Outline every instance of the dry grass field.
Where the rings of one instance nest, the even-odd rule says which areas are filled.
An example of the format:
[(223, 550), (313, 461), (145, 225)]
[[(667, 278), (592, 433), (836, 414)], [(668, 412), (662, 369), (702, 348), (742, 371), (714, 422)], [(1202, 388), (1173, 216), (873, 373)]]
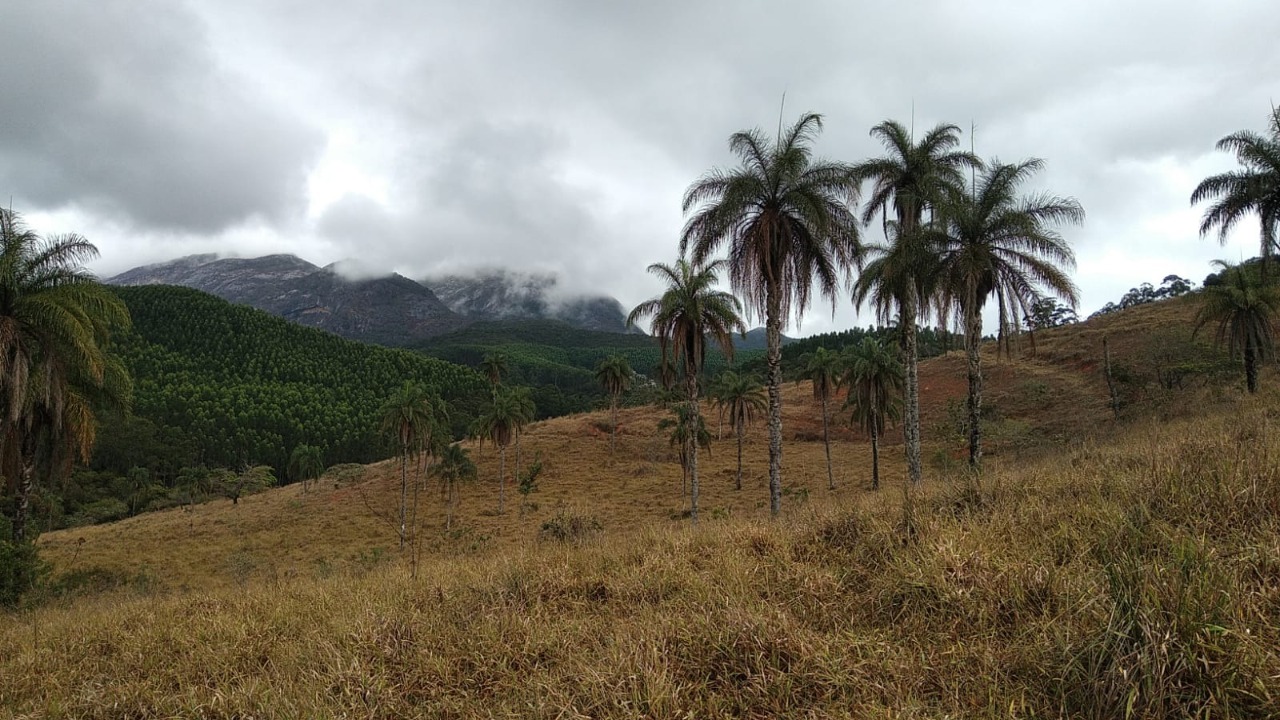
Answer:
[[(956, 352), (921, 366), (927, 469), (925, 487), (904, 494), (899, 440), (882, 449), (886, 489), (870, 492), (867, 441), (842, 426), (832, 437), (838, 489), (827, 491), (818, 415), (807, 384), (786, 387), (783, 518), (768, 519), (763, 426), (748, 437), (743, 491), (733, 491), (734, 444), (727, 434), (703, 460), (702, 524), (689, 527), (675, 456), (657, 431), (658, 409), (625, 409), (618, 449), (609, 455), (606, 412), (538, 422), (522, 441), (525, 459), (540, 455), (546, 469), (526, 511), (509, 485), (507, 513), (497, 515), (496, 451), (474, 449), (481, 480), (464, 488), (454, 532), (446, 533), (434, 484), (420, 503), (422, 558), (415, 577), (385, 517), (394, 507), (398, 479), (393, 461), (370, 466), (304, 494), (296, 487), (98, 526), (48, 534), (40, 545), (56, 576), (102, 576), (112, 587), (0, 616), (0, 716), (36, 717), (630, 718), (817, 717), (1280, 717), (1280, 441), (1276, 440), (1278, 377), (1268, 370), (1259, 398), (1216, 384), (1151, 395), (1113, 420), (1100, 370), (1100, 332), (1108, 333), (1114, 362), (1140, 362), (1152, 328), (1186, 324), (1193, 307), (1173, 301), (1037, 336), (1036, 354), (987, 359), (987, 395), (994, 408), (988, 469), (978, 484), (961, 472), (963, 441), (947, 424), (964, 395), (963, 357)], [(568, 543), (541, 538), (539, 528), (559, 515), (595, 519), (601, 530)]]

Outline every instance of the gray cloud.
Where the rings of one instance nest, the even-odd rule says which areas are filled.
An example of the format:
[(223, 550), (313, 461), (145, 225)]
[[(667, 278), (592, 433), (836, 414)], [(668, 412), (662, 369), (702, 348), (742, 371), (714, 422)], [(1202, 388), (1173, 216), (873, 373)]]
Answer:
[(220, 71), (200, 19), (172, 2), (20, 2), (9, 8), (0, 27), (0, 65), (7, 69), (0, 83), (3, 122), (0, 126), (0, 185), (40, 208), (77, 206), (142, 227), (211, 232), (256, 216), (278, 221), (305, 208), (305, 181), (322, 136), (251, 88), (246, 78)]
[[(79, 14), (27, 9), (16, 39), (50, 56), (0, 99), (16, 108), (0, 127), (0, 176), (38, 210), (76, 204), (109, 264), (150, 260), (164, 248), (293, 251), (320, 264), (344, 258), (413, 275), (495, 267), (559, 274), (566, 289), (607, 291), (630, 305), (658, 291), (644, 266), (675, 258), (682, 190), (703, 171), (733, 162), (725, 145), (729, 133), (751, 126), (774, 127), (785, 90), (785, 121), (812, 109), (828, 117), (818, 153), (851, 162), (881, 152), (866, 131), (889, 116), (925, 128), (940, 121), (977, 125), (976, 151), (1010, 161), (1036, 155), (1049, 161), (1040, 187), (1079, 198), (1090, 215), (1084, 227), (1065, 231), (1079, 251), (1083, 309), (1090, 312), (1134, 285), (1175, 272), (1199, 279), (1209, 258), (1251, 251), (1257, 242), (1244, 228), (1226, 249), (1198, 238), (1187, 198), (1197, 179), (1231, 164), (1211, 147), (1226, 132), (1262, 125), (1269, 102), (1280, 94), (1280, 46), (1271, 40), (1280, 9), (1249, 1), (1050, 4), (993, 0), (981, 3), (713, 2), (600, 3), (583, 0), (441, 2), (309, 3), (207, 0), (185, 12), (157, 4), (144, 23), (117, 4)], [(834, 320), (821, 304), (805, 321), (804, 332), (849, 326), (856, 318), (843, 300)], [(123, 213), (137, 225), (128, 234), (93, 221)], [(54, 43), (63, 25), (103, 41)], [(328, 135), (327, 151), (317, 165), (309, 125)], [(309, 214), (292, 213), (312, 168)], [(228, 228), (247, 217), (258, 218), (250, 230)], [(0, 49), (7, 68), (19, 51)]]

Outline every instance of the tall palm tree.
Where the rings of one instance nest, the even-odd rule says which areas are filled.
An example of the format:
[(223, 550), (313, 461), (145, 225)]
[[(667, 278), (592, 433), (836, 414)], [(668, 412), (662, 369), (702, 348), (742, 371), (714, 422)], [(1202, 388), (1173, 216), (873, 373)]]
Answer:
[(903, 371), (892, 350), (873, 337), (865, 337), (860, 344), (849, 346), (845, 351), (845, 373), (843, 382), (850, 390), (844, 406), (851, 411), (851, 423), (865, 430), (870, 437), (873, 463), (872, 488), (879, 490), (878, 441), (884, 430), (886, 420), (897, 420), (901, 413), (901, 399), (903, 388)]
[(479, 367), (480, 371), (489, 381), (494, 392), (502, 383), (502, 379), (509, 371), (509, 361), (507, 355), (499, 350), (484, 355)]
[(291, 480), (302, 483), (304, 494), (308, 491), (310, 481), (320, 477), (325, 469), (322, 450), (318, 447), (306, 444), (300, 444), (295, 447), (290, 456), (287, 468), (287, 474)]
[(953, 188), (963, 185), (964, 171), (981, 166), (981, 161), (972, 153), (958, 150), (960, 129), (954, 125), (940, 123), (916, 142), (910, 129), (893, 120), (887, 120), (871, 128), (871, 135), (881, 141), (888, 153), (883, 157), (866, 160), (854, 167), (852, 177), (858, 181), (871, 181), (872, 189), (863, 213), (863, 220), (869, 222), (879, 213), (889, 235), (889, 210), (892, 205), (896, 226), (893, 231), (893, 243), (899, 246), (889, 267), (897, 272), (868, 279), (865, 272), (859, 282), (868, 281), (855, 297), (866, 297), (870, 292), (866, 285), (888, 280), (894, 285), (880, 295), (897, 305), (906, 365), (906, 397), (904, 431), (909, 478), (918, 484), (922, 477), (919, 413), (917, 326), (926, 294), (921, 292), (930, 253), (928, 248), (918, 247), (921, 242), (919, 230), (926, 211), (931, 209)]
[(854, 180), (849, 166), (814, 158), (810, 146), (822, 128), (822, 115), (808, 113), (771, 142), (759, 128), (731, 135), (728, 147), (742, 162), (733, 170), (712, 169), (685, 192), (683, 208), (686, 213), (695, 210), (682, 232), (681, 249), (691, 247), (694, 261), (703, 262), (726, 244), (732, 289), (746, 298), (747, 307), (765, 317), (769, 408), (769, 465), (771, 512), (777, 516), (781, 507), (782, 408), (781, 332), (793, 309), (798, 320), (808, 305), (815, 280), (819, 292), (834, 303), (839, 289), (861, 257), (857, 218), (849, 206), (857, 202), (859, 183)]
[(621, 395), (630, 389), (634, 377), (634, 373), (626, 358), (620, 355), (614, 354), (603, 359), (596, 367), (595, 376), (596, 380), (610, 397), (611, 420), (610, 453), (613, 453), (616, 440), (618, 403)]
[(1046, 292), (1070, 303), (1073, 308), (1078, 301), (1078, 291), (1063, 268), (1075, 268), (1074, 252), (1053, 227), (1059, 223), (1080, 224), (1085, 212), (1074, 198), (1038, 194), (1023, 196), (1019, 187), (1043, 168), (1043, 160), (1031, 159), (1013, 165), (991, 161), (968, 191), (953, 190), (937, 209), (938, 221), (927, 228), (939, 250), (939, 288), (944, 307), (956, 308), (964, 329), (968, 380), (968, 435), (970, 468), (978, 469), (981, 459), (981, 435), (982, 373), (979, 349), (982, 337), (982, 309), (990, 298), (996, 301), (1000, 337), (1006, 337)]
[(98, 256), (95, 246), (76, 234), (42, 237), (28, 228), (16, 212), (0, 208), (0, 471), (15, 495), (12, 529), (14, 542), (26, 543), (29, 504), (37, 467), (41, 464), (49, 473), (65, 468), (76, 455), (87, 462), (96, 432), (95, 409), (127, 405), (132, 384), (123, 364), (108, 348), (112, 331), (129, 327), (129, 315), (125, 303), (98, 282), (82, 264)]
[(1215, 341), (1220, 345), (1226, 344), (1233, 359), (1239, 354), (1243, 354), (1247, 391), (1257, 393), (1258, 363), (1275, 357), (1275, 324), (1280, 311), (1280, 288), (1254, 275), (1248, 268), (1218, 260), (1213, 263), (1222, 270), (1222, 283), (1203, 288), (1204, 301), (1196, 317), (1196, 332), (1209, 323), (1216, 323)]
[(440, 454), (439, 461), (433, 469), (433, 473), (440, 478), (445, 497), (446, 513), (446, 530), (450, 530), (453, 518), (458, 502), (458, 486), (461, 482), (475, 480), (478, 470), (466, 451), (460, 444), (454, 443), (444, 447)]
[(767, 402), (764, 387), (754, 375), (737, 373), (727, 369), (719, 377), (718, 401), (729, 415), (730, 423), (736, 437), (737, 449), (737, 468), (735, 478), (735, 489), (742, 490), (742, 449), (745, 430), (756, 418), (767, 410)]
[(1267, 265), (1277, 246), (1277, 228), (1280, 224), (1280, 109), (1273, 109), (1269, 121), (1268, 135), (1263, 135), (1247, 130), (1230, 134), (1217, 142), (1216, 149), (1235, 153), (1241, 168), (1205, 178), (1194, 190), (1190, 198), (1192, 206), (1203, 201), (1214, 201), (1205, 211), (1200, 228), (1202, 237), (1217, 227), (1219, 243), (1225, 244), (1230, 230), (1246, 216), (1257, 215), (1260, 223), (1260, 247), (1263, 260), (1263, 281), (1267, 275)]
[(499, 478), (499, 513), (505, 513), (505, 461), (507, 448), (518, 436), (522, 428), (532, 419), (527, 405), (518, 393), (512, 390), (500, 390), (495, 392), (488, 410), (477, 421), (476, 429), (481, 442), (485, 439), (492, 441), (499, 449), (500, 457)]
[(829, 440), (828, 403), (838, 390), (842, 360), (839, 354), (828, 350), (824, 347), (820, 347), (805, 359), (804, 374), (812, 383), (813, 394), (815, 399), (819, 400), (822, 414), (824, 447), (829, 485), (830, 490), (835, 488), (831, 461)]
[[(648, 270), (662, 279), (668, 287), (661, 295), (637, 305), (628, 316), (627, 325), (632, 326), (641, 319), (650, 317), (651, 331), (660, 341), (662, 374), (667, 377), (676, 366), (683, 374), (689, 412), (701, 423), (698, 377), (704, 366), (708, 343), (712, 342), (719, 346), (727, 359), (733, 359), (732, 333), (745, 333), (745, 327), (740, 316), (741, 304), (733, 295), (715, 289), (718, 273), (724, 262), (692, 263), (681, 257), (674, 266), (661, 263), (650, 264)], [(696, 524), (699, 489), (697, 469), (698, 443), (690, 442), (689, 452), (691, 485), (691, 521)]]
[(433, 436), (443, 432), (446, 413), (444, 403), (434, 391), (416, 383), (407, 381), (385, 401), (379, 411), (381, 432), (395, 443), (399, 455), (401, 480), (399, 514), (399, 546), (403, 550), (408, 536), (408, 469), (410, 461), (430, 450)]

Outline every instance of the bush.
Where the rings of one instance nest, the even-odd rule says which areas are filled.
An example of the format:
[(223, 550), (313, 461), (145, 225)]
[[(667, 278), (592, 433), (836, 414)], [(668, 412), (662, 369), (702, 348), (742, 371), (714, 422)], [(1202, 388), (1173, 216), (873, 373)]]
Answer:
[(577, 542), (585, 539), (601, 531), (603, 526), (594, 516), (578, 514), (562, 510), (542, 524), (539, 537), (562, 542)]
[(25, 593), (34, 586), (42, 573), (43, 566), (39, 559), (35, 546), (31, 543), (16, 543), (0, 540), (0, 607), (14, 607)]
[(125, 502), (116, 498), (104, 498), (81, 507), (79, 511), (69, 517), (67, 523), (71, 527), (84, 526), (117, 521), (128, 517), (130, 513), (129, 508)]

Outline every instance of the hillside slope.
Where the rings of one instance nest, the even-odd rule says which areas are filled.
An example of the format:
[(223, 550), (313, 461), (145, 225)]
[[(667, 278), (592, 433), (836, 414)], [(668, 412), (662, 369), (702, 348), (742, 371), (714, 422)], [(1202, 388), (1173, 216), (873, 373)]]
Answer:
[[(142, 567), (161, 585), (205, 587), (229, 582), (247, 566), (263, 576), (304, 573), (317, 564), (340, 565), (394, 552), (394, 536), (385, 519), (398, 502), (395, 463), (383, 462), (354, 475), (335, 490), (333, 481), (306, 497), (298, 487), (285, 487), (232, 504), (220, 501), (197, 507), (192, 515), (179, 510), (148, 514), (118, 524), (46, 534), (41, 541), (48, 557), (61, 568), (74, 556), (81, 567), (98, 566), (128, 574)], [(544, 467), (538, 490), (528, 498), (537, 507), (520, 514), (510, 479), (516, 452), (508, 451), (508, 513), (497, 516), (499, 456), (493, 449), (467, 444), (479, 466), (479, 482), (464, 488), (455, 531), (444, 533), (442, 508), (432, 480), (421, 503), (422, 538), (430, 551), (446, 554), (486, 548), (516, 548), (536, 539), (540, 526), (566, 508), (596, 518), (610, 534), (675, 524), (685, 510), (677, 455), (657, 426), (666, 413), (650, 406), (622, 410), (619, 446), (614, 456), (608, 455), (608, 414), (596, 411), (532, 424), (522, 440), (523, 463), (540, 456)], [(1101, 332), (1110, 332), (1115, 366), (1141, 366), (1151, 342), (1177, 327), (1185, 328), (1195, 306), (1180, 300), (1139, 307), (1105, 319), (1038, 333), (1033, 356), (1027, 342), (1015, 358), (997, 358), (991, 345), (985, 348), (987, 411), (986, 454), (993, 470), (1109, 435), (1135, 421), (1201, 413), (1239, 397), (1230, 379), (1185, 379), (1183, 388), (1167, 390), (1135, 369), (1126, 385), (1129, 404), (1115, 420), (1102, 372)], [(865, 437), (850, 430), (839, 412), (831, 424), (837, 487), (834, 493), (826, 489), (820, 416), (808, 383), (784, 386), (784, 504), (792, 507), (863, 495), (870, 476), (870, 450)], [(963, 354), (954, 352), (921, 365), (922, 420), (928, 480), (944, 478), (963, 464), (965, 437), (959, 425), (966, 391)], [(767, 443), (762, 422), (747, 433), (744, 451), (744, 491), (731, 490), (737, 451), (728, 429), (700, 459), (704, 517), (767, 517)], [(901, 476), (900, 432), (892, 429), (882, 443), (882, 468), (891, 483)], [(719, 434), (715, 414), (707, 422)]]

